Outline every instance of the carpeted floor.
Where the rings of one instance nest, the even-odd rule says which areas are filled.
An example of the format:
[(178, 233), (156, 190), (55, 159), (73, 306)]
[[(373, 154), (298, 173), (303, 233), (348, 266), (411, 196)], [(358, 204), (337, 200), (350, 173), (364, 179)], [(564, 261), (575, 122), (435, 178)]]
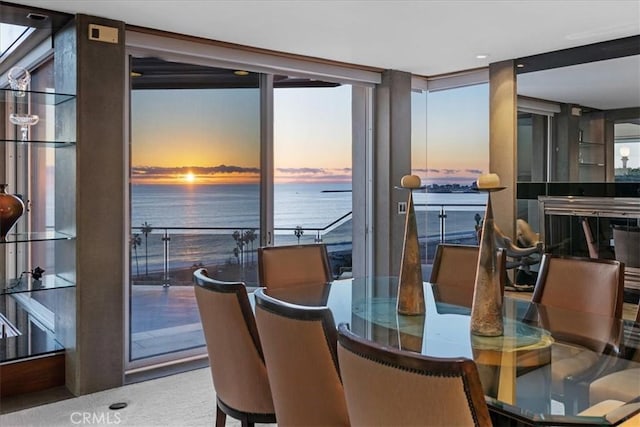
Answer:
[[(108, 425), (150, 427), (170, 427), (205, 426), (210, 427), (215, 424), (215, 398), (209, 369), (207, 368), (134, 384), (6, 414), (0, 416), (0, 427), (11, 427), (41, 426), (45, 427), (63, 426)], [(111, 411), (108, 406), (117, 402), (126, 402), (127, 408)], [(241, 426), (238, 421), (228, 417), (226, 426)]]

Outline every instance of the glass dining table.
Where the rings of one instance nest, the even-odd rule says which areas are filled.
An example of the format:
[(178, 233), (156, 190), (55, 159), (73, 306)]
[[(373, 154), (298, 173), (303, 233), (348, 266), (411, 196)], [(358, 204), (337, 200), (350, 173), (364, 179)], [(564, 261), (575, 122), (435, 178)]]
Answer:
[[(589, 402), (589, 383), (622, 366), (627, 369), (640, 368), (640, 358), (632, 359), (634, 352), (640, 345), (640, 324), (586, 313), (578, 313), (535, 304), (525, 300), (505, 297), (503, 303), (504, 335), (497, 337), (483, 337), (470, 334), (470, 308), (454, 304), (443, 296), (455, 296), (455, 291), (440, 292), (437, 286), (424, 282), (425, 315), (411, 316), (397, 314), (397, 277), (336, 280), (329, 284), (309, 285), (279, 289), (267, 289), (267, 294), (284, 302), (306, 306), (326, 306), (330, 308), (336, 325), (346, 322), (355, 334), (380, 345), (436, 357), (468, 357), (476, 362), (489, 408), (496, 425), (534, 426), (565, 425), (632, 425), (640, 419), (640, 397), (622, 402), (614, 409), (598, 415), (585, 415), (584, 408), (598, 402)], [(566, 370), (567, 363), (573, 367), (570, 378), (558, 380), (554, 374), (554, 363)], [(556, 350), (560, 347), (571, 348), (569, 360), (557, 361)]]

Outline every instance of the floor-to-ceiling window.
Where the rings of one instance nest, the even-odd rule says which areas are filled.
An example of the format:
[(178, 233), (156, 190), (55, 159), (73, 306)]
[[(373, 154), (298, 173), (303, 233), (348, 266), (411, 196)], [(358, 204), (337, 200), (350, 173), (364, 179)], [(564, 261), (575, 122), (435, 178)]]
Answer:
[[(260, 245), (296, 243), (325, 242), (334, 256), (336, 274), (348, 275), (351, 264), (352, 148), (356, 138), (361, 146), (370, 142), (370, 132), (363, 130), (369, 121), (352, 119), (353, 104), (371, 103), (371, 96), (352, 99), (354, 86), (370, 87), (380, 81), (380, 74), (290, 59), (272, 69), (249, 64), (245, 53), (223, 49), (216, 53), (216, 47), (187, 41), (169, 41), (161, 37), (151, 37), (162, 50), (149, 48), (149, 37), (130, 32), (127, 39), (131, 56), (130, 127), (130, 237), (129, 254), (127, 372), (156, 364), (205, 355), (204, 341), (192, 288), (192, 272), (200, 266), (208, 267), (210, 275), (223, 280), (243, 280), (249, 285), (256, 285), (257, 250)], [(323, 68), (331, 77), (323, 80)], [(292, 65), (297, 73), (287, 74)]]
[(197, 268), (206, 267), (211, 275), (221, 280), (242, 281), (255, 285), (257, 274), (256, 250), (259, 245), (260, 219), (260, 95), (258, 74), (240, 70), (213, 68), (146, 58), (133, 58), (131, 65), (131, 178), (130, 319), (130, 360), (142, 359), (204, 346), (204, 340), (193, 292), (192, 272)]
[[(438, 242), (466, 244), (477, 244), (476, 226), (480, 224), (484, 214), (486, 195), (473, 190), (473, 183), (481, 173), (489, 173), (489, 92), (488, 83), (482, 83), (448, 89), (412, 92), (412, 173), (421, 177), (425, 190), (414, 194), (423, 264), (431, 265)], [(423, 274), (428, 277), (429, 269), (423, 269)]]
[(303, 87), (287, 87), (285, 79), (274, 79), (274, 213), (275, 245), (322, 242), (327, 245), (334, 277), (343, 277), (351, 272), (352, 260), (352, 151), (351, 86), (314, 81)]

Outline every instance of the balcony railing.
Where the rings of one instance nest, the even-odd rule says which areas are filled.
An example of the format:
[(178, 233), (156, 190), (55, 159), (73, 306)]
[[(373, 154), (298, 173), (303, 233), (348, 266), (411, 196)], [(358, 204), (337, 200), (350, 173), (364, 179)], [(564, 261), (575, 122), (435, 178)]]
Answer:
[[(243, 280), (249, 285), (257, 284), (257, 248), (261, 239), (257, 228), (228, 227), (200, 227), (196, 228), (158, 227), (146, 223), (140, 227), (133, 227), (131, 238), (131, 334), (130, 359), (134, 360), (192, 349), (202, 349), (205, 344), (193, 291), (192, 273), (196, 268), (205, 267), (217, 278), (224, 280)], [(441, 242), (475, 243), (476, 214), (484, 213), (484, 205), (436, 205), (416, 204), (416, 213), (420, 232), (419, 236), (424, 264), (431, 264), (436, 245)], [(327, 245), (334, 275), (345, 274), (351, 267), (352, 216), (350, 212), (322, 227), (276, 227), (274, 241), (276, 245), (322, 242)]]
[[(253, 286), (257, 283), (257, 253), (260, 237), (258, 228), (222, 227), (156, 227), (146, 223), (139, 227), (132, 227), (131, 244), (131, 279), (133, 285), (192, 285), (192, 271), (204, 266), (220, 280), (242, 280)], [(484, 211), (484, 204), (415, 204), (422, 255), (424, 264), (431, 264), (436, 245), (442, 242), (476, 244), (476, 228)], [(331, 260), (333, 273), (336, 277), (351, 267), (351, 223), (352, 213), (348, 212), (325, 226), (319, 227), (275, 227), (275, 245), (302, 244), (324, 242), (327, 246)]]

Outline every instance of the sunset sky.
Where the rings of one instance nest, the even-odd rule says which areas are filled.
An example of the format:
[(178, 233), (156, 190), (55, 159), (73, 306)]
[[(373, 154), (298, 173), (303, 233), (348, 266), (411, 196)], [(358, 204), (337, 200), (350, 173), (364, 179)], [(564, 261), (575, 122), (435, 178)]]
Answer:
[[(132, 97), (132, 159), (134, 183), (206, 183), (259, 182), (259, 89), (232, 89), (184, 90), (135, 90)], [(351, 178), (351, 86), (331, 88), (276, 89), (274, 95), (275, 182), (349, 182)], [(413, 148), (412, 160), (414, 173), (421, 175), (426, 183), (439, 182), (469, 183), (488, 168), (488, 84), (412, 96)], [(429, 127), (425, 117), (429, 108)]]

